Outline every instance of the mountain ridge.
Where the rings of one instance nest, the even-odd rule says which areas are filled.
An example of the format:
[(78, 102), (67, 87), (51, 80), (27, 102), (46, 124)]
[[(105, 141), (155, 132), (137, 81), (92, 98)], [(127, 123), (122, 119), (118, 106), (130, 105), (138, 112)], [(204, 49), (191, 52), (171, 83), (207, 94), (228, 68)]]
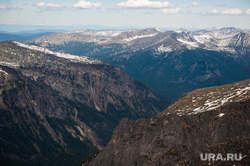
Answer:
[[(184, 95), (171, 105), (164, 111), (155, 116), (148, 119), (135, 120), (131, 120), (124, 118), (114, 132), (112, 138), (107, 146), (91, 161), (87, 165), (137, 165), (205, 165), (230, 165), (234, 164), (241, 165), (249, 165), (250, 159), (248, 155), (250, 143), (250, 136), (248, 131), (250, 126), (249, 121), (250, 95), (250, 80), (248, 80), (226, 85), (196, 90)], [(189, 114), (183, 111), (177, 111), (181, 108), (192, 105), (193, 96), (197, 101), (197, 96), (201, 96), (199, 100), (207, 100), (211, 99), (210, 90), (218, 92), (213, 95), (223, 100), (225, 96), (232, 100), (215, 108), (197, 113)], [(220, 154), (224, 156), (228, 153), (241, 153), (242, 157), (239, 161), (221, 160), (201, 160), (200, 155), (205, 153)], [(231, 98), (227, 95), (232, 90), (240, 89), (247, 89), (240, 98)]]
[[(42, 47), (25, 45), (17, 42), (2, 42), (0, 45), (0, 63), (1, 67), (0, 74), (2, 83), (0, 89), (1, 94), (0, 107), (0, 112), (2, 116), (1, 130), (7, 131), (1, 132), (0, 139), (1, 146), (4, 152), (1, 156), (6, 163), (15, 165), (16, 162), (24, 165), (28, 163), (36, 163), (40, 165), (51, 165), (56, 164), (65, 165), (80, 162), (82, 158), (86, 157), (106, 145), (110, 138), (113, 130), (121, 118), (126, 117), (133, 119), (152, 116), (164, 109), (169, 102), (157, 94), (142, 82), (134, 80), (118, 68), (98, 60), (87, 57), (81, 57), (52, 51)], [(13, 139), (9, 140), (10, 144), (15, 146), (9, 149), (4, 144), (7, 136), (17, 137), (15, 132), (21, 128), (21, 132), (19, 133), (20, 141)], [(34, 152), (37, 156), (32, 158), (30, 151)], [(21, 149), (25, 143), (24, 151), (15, 149)], [(11, 116), (11, 113), (17, 114), (17, 116)], [(28, 136), (25, 131), (32, 133)], [(23, 144), (24, 139), (28, 139)], [(60, 157), (65, 158), (60, 161)], [(9, 79), (12, 81), (4, 81)], [(6, 123), (9, 119), (10, 123)]]

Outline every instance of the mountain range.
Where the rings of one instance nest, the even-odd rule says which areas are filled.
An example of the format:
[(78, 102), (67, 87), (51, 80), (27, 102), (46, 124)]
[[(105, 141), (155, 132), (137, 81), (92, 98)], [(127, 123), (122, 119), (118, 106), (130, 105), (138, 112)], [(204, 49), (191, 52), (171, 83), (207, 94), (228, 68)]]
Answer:
[(82, 56), (76, 56), (53, 51), (39, 46), (25, 44), (17, 42), (8, 41), (0, 43), (0, 70), (1, 82), (0, 90), (1, 94), (0, 101), (0, 107), (1, 121), (0, 123), (1, 165), (77, 165), (86, 157), (95, 152), (101, 149), (106, 145), (110, 138), (114, 129), (123, 117), (127, 117), (131, 119), (146, 118), (150, 117), (162, 111), (170, 102), (157, 94), (142, 82), (134, 80), (118, 68), (102, 61)]
[[(7, 41), (0, 43), (0, 113), (1, 117), (0, 128), (1, 165), (78, 165), (82, 161), (81, 165), (212, 165), (249, 165), (249, 128), (250, 68), (249, 31), (236, 28), (225, 28), (213, 30), (201, 30), (192, 32), (184, 30), (172, 31), (162, 31), (156, 28), (139, 30), (113, 31), (96, 31), (86, 29), (70, 32), (54, 33), (23, 42)], [(199, 158), (201, 153), (221, 153), (225, 155), (229, 153), (239, 153), (243, 155), (240, 162), (217, 162), (203, 161)]]
[(14, 32), (10, 32), (0, 31), (0, 42), (7, 41), (22, 41), (34, 39), (51, 33), (56, 33), (52, 30), (46, 30), (48, 31), (44, 30), (35, 30), (33, 31), (28, 31)]
[[(167, 31), (162, 31), (156, 28), (147, 28), (149, 29), (138, 30), (116, 31), (94, 31), (89, 29), (85, 29), (77, 31), (58, 33), (51, 34), (43, 36), (39, 38), (28, 41), (28, 42), (37, 44), (55, 49), (63, 48), (66, 44), (72, 49), (78, 45), (72, 47), (72, 46), (67, 44), (73, 43), (79, 43), (92, 45), (97, 47), (91, 47), (81, 53), (86, 53), (86, 55), (90, 55), (98, 52), (103, 51), (103, 49), (111, 50), (115, 48), (118, 48), (113, 52), (117, 54), (120, 51), (125, 48), (132, 52), (135, 51), (149, 49), (153, 49), (164, 52), (170, 52), (177, 49), (189, 49), (202, 48), (207, 50), (222, 51), (226, 51), (234, 53), (239, 52), (245, 51), (249, 51), (249, 31), (235, 28), (225, 28), (214, 30), (202, 30), (191, 32), (185, 30)], [(85, 50), (84, 46), (81, 51)], [(113, 43), (116, 47), (112, 45)]]
[(198, 88), (221, 85), (238, 81), (249, 78), (250, 62), (249, 52), (250, 46), (249, 31), (236, 28), (225, 28), (213, 30), (203, 30), (192, 32), (182, 30), (165, 32), (155, 28), (148, 28), (150, 29), (119, 31), (96, 31), (85, 29), (78, 31), (51, 34), (32, 40), (26, 41), (26, 43), (41, 45), (55, 51), (87, 56), (101, 60), (119, 67), (129, 75), (138, 80), (142, 80), (157, 92), (173, 101), (180, 97), (182, 93), (188, 92)]

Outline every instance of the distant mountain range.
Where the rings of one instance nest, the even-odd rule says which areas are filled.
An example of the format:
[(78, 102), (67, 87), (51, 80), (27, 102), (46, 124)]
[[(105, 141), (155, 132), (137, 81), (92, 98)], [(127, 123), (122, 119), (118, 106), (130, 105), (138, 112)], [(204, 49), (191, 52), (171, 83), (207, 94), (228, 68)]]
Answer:
[[(199, 166), (212, 165), (217, 166), (244, 165), (249, 165), (250, 161), (249, 151), (250, 141), (249, 125), (250, 115), (250, 79), (244, 81), (222, 86), (213, 87), (202, 89), (198, 89), (192, 92), (185, 94), (165, 110), (156, 116), (147, 119), (135, 120), (123, 119), (115, 130), (109, 144), (92, 160), (84, 162), (85, 165), (93, 166), (100, 165), (110, 166), (125, 165), (148, 165), (152, 166), (167, 165), (195, 165)], [(202, 160), (206, 154), (211, 154), (217, 156), (212, 159), (206, 158)], [(227, 158), (228, 154), (233, 154), (233, 159)], [(224, 157), (217, 158), (218, 153)]]
[(117, 67), (108, 64), (102, 61), (82, 56), (76, 56), (52, 51), (46, 48), (38, 46), (32, 46), (16, 42), (9, 41), (0, 43), (0, 110), (1, 120), (0, 125), (1, 165), (78, 165), (84, 158), (97, 151), (107, 144), (112, 134), (113, 130), (118, 124), (121, 118), (126, 117), (131, 119), (146, 118), (150, 117), (164, 110), (169, 103), (168, 101), (157, 94), (142, 82), (136, 81), (131, 78)]
[[(203, 30), (192, 32), (187, 31), (183, 30), (171, 31), (167, 31), (165, 32), (155, 28), (151, 28), (147, 29), (139, 30), (115, 31), (94, 31), (89, 29), (85, 29), (77, 31), (58, 33), (47, 35), (27, 42), (33, 43), (31, 42), (44, 46), (53, 47), (55, 46), (54, 50), (61, 45), (69, 44), (72, 42), (89, 43), (99, 47), (94, 51), (96, 52), (103, 47), (108, 48), (108, 46), (112, 47), (111, 43), (112, 44), (116, 44), (122, 46), (123, 50), (125, 48), (131, 51), (135, 51), (154, 48), (160, 51), (170, 52), (177, 49), (189, 49), (202, 48), (207, 50), (222, 51), (226, 51), (230, 52), (235, 53), (242, 50), (249, 51), (249, 31), (239, 29), (235, 28), (224, 28), (216, 30)], [(240, 43), (241, 40), (245, 41), (244, 43)], [(92, 52), (86, 52), (87, 55)], [(115, 50), (116, 52), (122, 50)]]
[(56, 51), (78, 55), (82, 55), (103, 60), (120, 68), (135, 79), (144, 81), (157, 92), (174, 101), (184, 93), (199, 88), (226, 84), (250, 78), (250, 44), (249, 31), (236, 28), (224, 28), (213, 30), (202, 30), (191, 32), (183, 30), (175, 31), (161, 31), (155, 28), (140, 30), (114, 31), (96, 31), (85, 29), (78, 31), (51, 34), (32, 40), (27, 41), (25, 43), (42, 45)]
[(0, 32), (0, 42), (7, 41), (22, 41), (34, 39), (51, 33), (56, 33), (53, 31), (49, 31), (39, 30), (37, 31), (25, 31), (13, 33), (7, 32)]

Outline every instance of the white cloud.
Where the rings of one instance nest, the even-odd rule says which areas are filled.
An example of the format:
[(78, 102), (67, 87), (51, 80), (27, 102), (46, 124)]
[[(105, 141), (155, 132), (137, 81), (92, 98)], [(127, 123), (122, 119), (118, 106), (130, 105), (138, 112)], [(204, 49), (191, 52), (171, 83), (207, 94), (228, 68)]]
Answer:
[(0, 6), (0, 9), (3, 10), (9, 9), (9, 7), (5, 6)]
[(214, 15), (219, 14), (219, 11), (216, 9), (214, 9), (210, 11), (209, 14), (216, 14)]
[(22, 8), (14, 6), (8, 6), (0, 5), (0, 10), (10, 10), (12, 9), (17, 10), (21, 10)]
[(225, 10), (221, 12), (222, 14), (227, 15), (236, 15), (243, 14), (243, 11), (239, 9), (228, 9), (230, 10)]
[(177, 9), (171, 8), (169, 9), (164, 9), (161, 11), (165, 14), (178, 14), (180, 10), (180, 8), (175, 8)]
[(189, 5), (192, 7), (197, 7), (202, 6), (197, 2), (193, 2)]
[(94, 3), (88, 2), (84, 0), (80, 0), (78, 3), (73, 5), (74, 8), (80, 8), (85, 9), (98, 8), (102, 5), (101, 4), (100, 2)]
[(172, 5), (167, 1), (162, 2), (158, 1), (150, 2), (152, 1), (146, 0), (127, 0), (129, 1), (119, 3), (119, 4), (116, 5), (119, 7), (134, 8), (158, 8), (171, 7)]
[(45, 4), (47, 3), (41, 2), (37, 4), (37, 7), (46, 8), (61, 8), (62, 6), (57, 4), (49, 3)]
[(246, 12), (246, 14), (250, 14), (250, 10), (249, 8)]
[(9, 9), (9, 7), (5, 6), (0, 6), (0, 9), (3, 10)]
[(208, 12), (200, 14), (204, 16), (209, 15), (246, 15), (244, 14), (250, 15), (250, 9), (249, 9), (245, 11), (238, 9), (231, 9), (220, 11), (216, 10), (218, 9), (214, 9)]

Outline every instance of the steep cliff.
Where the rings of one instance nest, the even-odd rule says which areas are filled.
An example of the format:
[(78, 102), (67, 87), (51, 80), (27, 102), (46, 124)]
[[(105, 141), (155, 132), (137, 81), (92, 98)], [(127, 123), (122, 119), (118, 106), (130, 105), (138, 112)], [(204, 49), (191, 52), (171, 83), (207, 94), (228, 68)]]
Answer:
[[(100, 147), (100, 141), (95, 132), (82, 121), (77, 118), (76, 108), (68, 102), (66, 98), (60, 96), (58, 92), (54, 91), (47, 81), (44, 77), (38, 78), (35, 81), (33, 77), (26, 77), (18, 70), (3, 66), (0, 66), (0, 91), (1, 95), (0, 100), (0, 115), (1, 119), (0, 126), (1, 165), (51, 165), (60, 164), (64, 165), (71, 164), (77, 164), (80, 158), (96, 151)], [(86, 110), (91, 109), (86, 106)]]

